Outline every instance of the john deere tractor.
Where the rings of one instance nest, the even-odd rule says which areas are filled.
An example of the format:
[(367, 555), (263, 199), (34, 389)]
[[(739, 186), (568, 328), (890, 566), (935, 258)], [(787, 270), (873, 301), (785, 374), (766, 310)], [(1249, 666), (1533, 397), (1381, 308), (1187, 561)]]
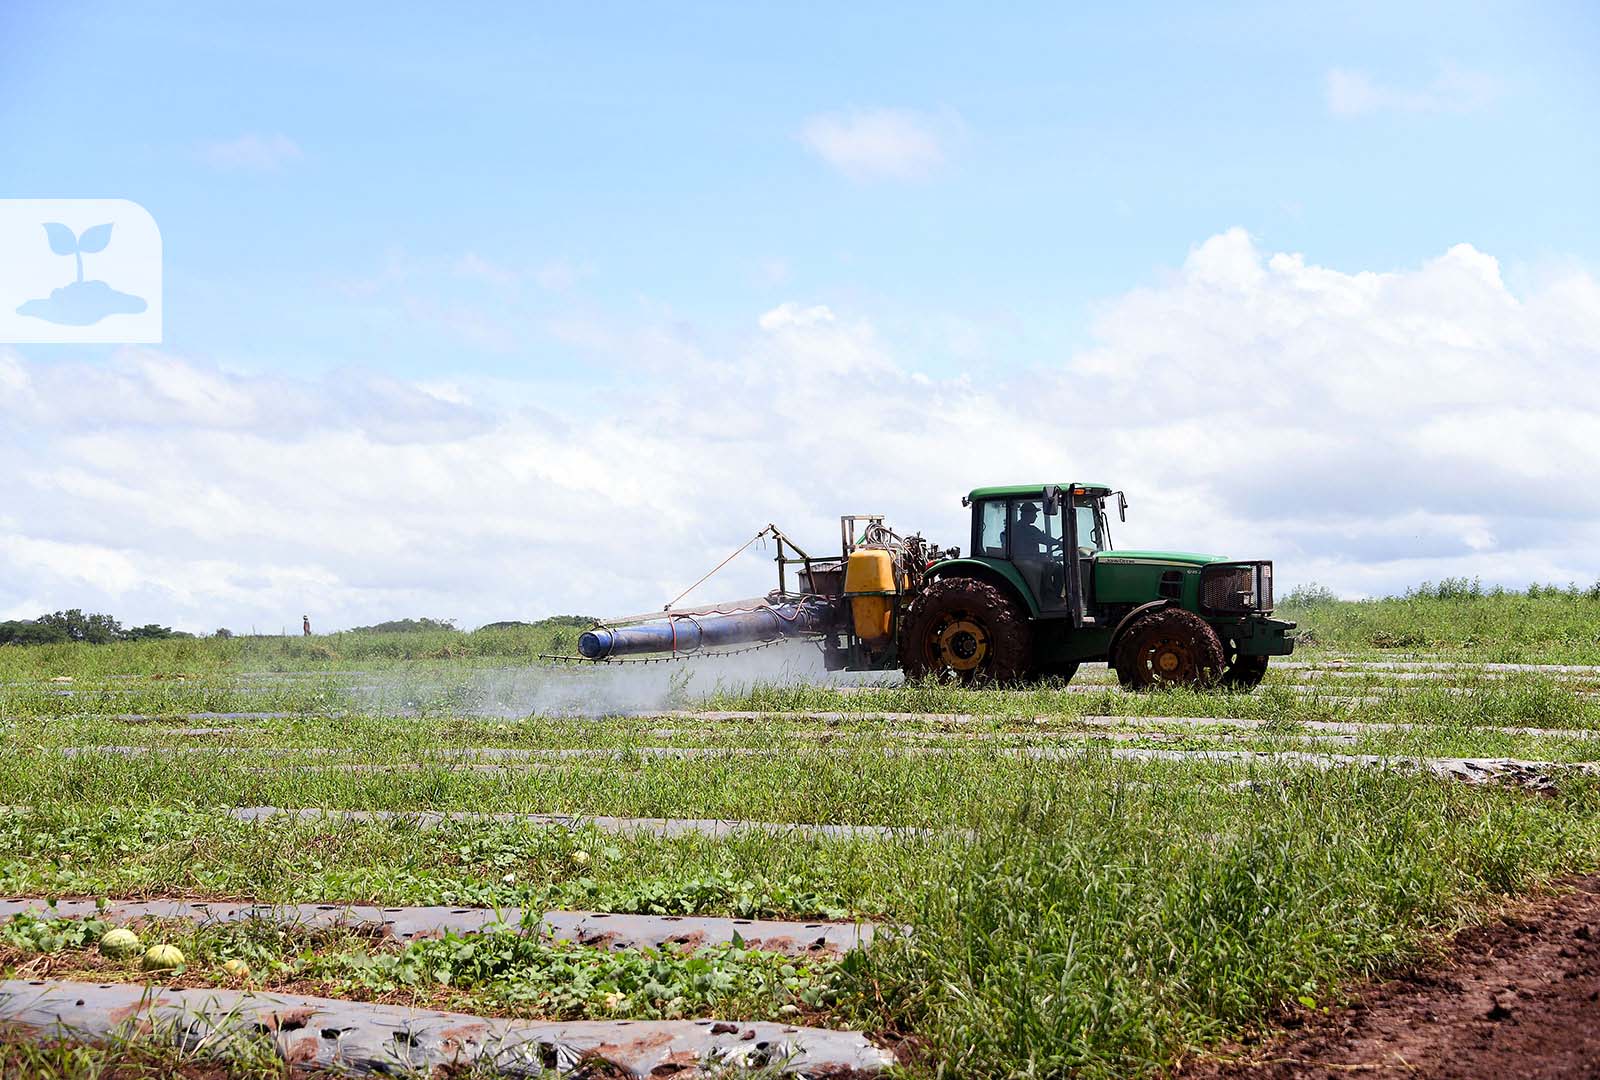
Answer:
[[(1125, 521), (1127, 502), (1122, 493), (1097, 483), (1068, 483), (979, 488), (962, 500), (972, 509), (970, 555), (893, 532), (877, 514), (841, 518), (841, 555), (813, 558), (773, 525), (756, 534), (777, 540), (778, 588), (763, 600), (698, 609), (671, 609), (651, 618), (597, 626), (579, 638), (581, 658), (606, 661), (644, 653), (692, 654), (789, 638), (819, 642), (829, 669), (880, 670), (898, 667), (908, 676), (997, 686), (1047, 678), (1071, 679), (1081, 662), (1108, 662), (1128, 688), (1224, 685), (1247, 689), (1261, 682), (1270, 656), (1292, 652), (1294, 623), (1273, 619), (1272, 563), (1176, 552), (1113, 550), (1107, 504)], [(799, 591), (788, 589), (785, 570), (798, 565)]]
[(1126, 521), (1126, 497), (1101, 483), (980, 487), (962, 501), (971, 508), (971, 555), (940, 559), (927, 568), (903, 615), (897, 644), (900, 665), (908, 676), (1005, 683), (1050, 676), (1069, 680), (1082, 662), (1108, 661), (1127, 687), (1230, 685), (1247, 689), (1261, 682), (1270, 657), (1293, 651), (1292, 622), (1273, 619), (1272, 562), (1179, 552), (1113, 549), (1106, 505), (1114, 500), (1119, 519)]

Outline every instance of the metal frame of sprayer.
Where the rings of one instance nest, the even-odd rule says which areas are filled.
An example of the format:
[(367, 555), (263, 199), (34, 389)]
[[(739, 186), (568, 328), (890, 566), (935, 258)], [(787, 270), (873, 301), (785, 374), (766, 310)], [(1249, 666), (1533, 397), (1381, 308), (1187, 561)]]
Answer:
[[(897, 666), (897, 633), (902, 607), (921, 587), (927, 568), (941, 559), (955, 557), (959, 551), (939, 549), (916, 534), (903, 537), (888, 527), (880, 514), (851, 514), (840, 518), (841, 555), (814, 557), (771, 523), (678, 598), (702, 584), (750, 545), (767, 537), (775, 540), (778, 587), (763, 599), (698, 609), (678, 609), (669, 604), (661, 613), (599, 624), (579, 636), (578, 649), (581, 659), (605, 663), (650, 656), (669, 660), (697, 654), (724, 655), (787, 640), (811, 640), (821, 645), (827, 670), (880, 670)], [(788, 589), (788, 569), (797, 567), (798, 591)]]

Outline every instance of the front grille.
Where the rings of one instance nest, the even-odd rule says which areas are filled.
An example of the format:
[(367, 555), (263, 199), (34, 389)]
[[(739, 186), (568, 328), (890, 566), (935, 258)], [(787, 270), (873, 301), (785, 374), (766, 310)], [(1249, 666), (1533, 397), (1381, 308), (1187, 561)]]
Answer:
[(1200, 590), (1200, 607), (1207, 613), (1226, 615), (1248, 614), (1258, 612), (1270, 612), (1273, 606), (1272, 585), (1272, 566), (1270, 562), (1214, 564), (1203, 569)]

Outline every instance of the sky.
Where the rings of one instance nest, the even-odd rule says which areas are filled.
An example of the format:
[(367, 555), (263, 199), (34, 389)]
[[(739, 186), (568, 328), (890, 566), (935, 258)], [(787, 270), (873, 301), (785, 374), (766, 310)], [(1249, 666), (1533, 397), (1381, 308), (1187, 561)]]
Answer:
[[(960, 496), (975, 485), (1095, 478), (1125, 489), (1131, 508), (1116, 542), (1275, 559), (1281, 587), (1316, 581), (1346, 596), (1382, 595), (1450, 575), (1510, 585), (1600, 578), (1600, 124), (1600, 10), (1586, 4), (1118, 5), (464, 5), (417, 14), (390, 5), (13, 3), (0, 7), (0, 198), (125, 198), (146, 207), (162, 232), (164, 340), (146, 345), (0, 345), (0, 620), (77, 606), (196, 631), (348, 626), (410, 615), (482, 622), (656, 609), (768, 522), (823, 550), (846, 512), (878, 512), (945, 545), (969, 542)], [(773, 585), (771, 564), (748, 556), (695, 597), (745, 597)]]

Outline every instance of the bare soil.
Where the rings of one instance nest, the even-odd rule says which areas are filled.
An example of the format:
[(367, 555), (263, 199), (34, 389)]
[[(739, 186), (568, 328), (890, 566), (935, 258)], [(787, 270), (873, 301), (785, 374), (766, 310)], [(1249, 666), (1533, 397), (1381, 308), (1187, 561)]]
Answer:
[(1284, 1025), (1300, 1025), (1266, 1045), (1235, 1049), (1236, 1059), (1209, 1058), (1178, 1071), (1185, 1078), (1325, 1078), (1391, 1074), (1430, 1078), (1516, 1078), (1520, 1080), (1600, 1078), (1600, 875), (1564, 882), (1565, 892), (1525, 904), (1489, 924), (1459, 934), (1445, 964), (1363, 989), (1353, 1003), (1330, 1014), (1284, 1018)]

